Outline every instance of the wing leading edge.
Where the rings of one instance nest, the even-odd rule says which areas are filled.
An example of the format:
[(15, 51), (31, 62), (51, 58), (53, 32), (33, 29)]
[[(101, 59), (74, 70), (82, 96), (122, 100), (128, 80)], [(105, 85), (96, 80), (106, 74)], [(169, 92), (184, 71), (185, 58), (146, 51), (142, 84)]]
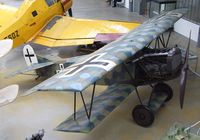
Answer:
[(137, 52), (145, 47), (149, 43), (153, 40), (157, 38), (160, 34), (164, 32), (173, 26), (175, 22), (183, 16), (187, 11), (187, 9), (176, 9), (178, 10), (171, 11), (158, 16), (144, 23), (136, 29), (121, 37), (117, 40), (109, 44), (95, 52), (91, 54), (83, 61), (79, 61), (67, 68), (62, 72), (45, 81), (29, 90), (26, 94), (29, 94), (38, 90), (42, 90), (44, 91), (48, 90), (65, 91), (82, 91), (90, 85), (94, 83), (107, 73), (113, 69), (118, 65), (122, 63), (130, 57), (131, 57)]

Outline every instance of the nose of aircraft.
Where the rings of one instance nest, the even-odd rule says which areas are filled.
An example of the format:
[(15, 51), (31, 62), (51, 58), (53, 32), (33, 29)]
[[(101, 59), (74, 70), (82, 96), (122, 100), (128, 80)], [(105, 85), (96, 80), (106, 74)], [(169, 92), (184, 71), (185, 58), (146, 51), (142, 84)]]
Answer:
[(64, 6), (68, 1), (69, 3), (69, 0), (61, 0), (61, 2)]
[(65, 10), (66, 11), (70, 9), (71, 8), (72, 0), (61, 0), (61, 4), (62, 4)]

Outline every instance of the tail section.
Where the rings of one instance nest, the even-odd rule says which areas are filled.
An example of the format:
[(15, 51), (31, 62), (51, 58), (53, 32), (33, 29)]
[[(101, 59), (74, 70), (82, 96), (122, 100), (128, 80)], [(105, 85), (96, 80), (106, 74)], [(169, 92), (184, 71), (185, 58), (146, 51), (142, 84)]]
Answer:
[(36, 54), (32, 46), (28, 44), (29, 45), (25, 45), (23, 49), (23, 54), (25, 61), (27, 65), (27, 66), (31, 66), (41, 63), (51, 62), (47, 59), (42, 57), (41, 57), (37, 55)]
[(32, 66), (34, 64), (38, 64), (38, 59), (36, 55), (34, 50), (33, 49), (30, 45), (25, 45), (23, 49), (23, 55), (27, 65), (30, 66)]

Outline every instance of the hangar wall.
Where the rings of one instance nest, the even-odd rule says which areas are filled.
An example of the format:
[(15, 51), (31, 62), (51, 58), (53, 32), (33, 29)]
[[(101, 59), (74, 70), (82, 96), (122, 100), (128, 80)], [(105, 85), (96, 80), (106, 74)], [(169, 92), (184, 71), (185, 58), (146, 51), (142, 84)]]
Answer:
[[(199, 33), (200, 26), (199, 25), (194, 23), (182, 18), (182, 19), (179, 20), (174, 26), (174, 30), (179, 33), (187, 37), (189, 37), (189, 34), (191, 30), (191, 39), (195, 41), (196, 42), (198, 41)], [(185, 28), (186, 27), (188, 28)]]
[(196, 23), (200, 23), (200, 7), (199, 9), (200, 5), (200, 0), (177, 0), (177, 8), (181, 8), (184, 7), (188, 8), (188, 13), (185, 17), (189, 20)]
[[(187, 37), (189, 36), (190, 29), (192, 32), (192, 40), (198, 42), (199, 39), (200, 41), (200, 7), (200, 0), (177, 0), (177, 7), (179, 8), (184, 7), (188, 7), (189, 11), (185, 18), (180, 20), (176, 23), (174, 27), (175, 27), (174, 30), (179, 33)], [(125, 7), (128, 8), (129, 8), (129, 1), (131, 0), (125, 0)], [(133, 4), (135, 2), (136, 0), (133, 0)], [(187, 28), (184, 27), (188, 26), (187, 27)]]
[[(187, 7), (188, 9), (188, 13), (184, 18), (184, 19), (179, 20), (175, 25), (175, 31), (187, 37), (189, 36), (189, 33), (191, 29), (192, 35), (192, 40), (193, 40), (197, 42), (200, 38), (199, 31), (200, 33), (200, 4), (200, 0), (177, 0), (177, 8)], [(186, 27), (188, 28), (185, 28)]]

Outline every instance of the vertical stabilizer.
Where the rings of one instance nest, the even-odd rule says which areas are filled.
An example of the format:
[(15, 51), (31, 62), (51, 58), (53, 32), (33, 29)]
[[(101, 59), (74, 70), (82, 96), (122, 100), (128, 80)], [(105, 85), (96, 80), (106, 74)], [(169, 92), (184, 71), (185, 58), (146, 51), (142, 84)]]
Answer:
[(28, 45), (25, 45), (23, 49), (23, 55), (27, 65), (30, 66), (34, 64), (38, 64), (38, 59), (36, 55), (34, 49), (33, 51), (32, 45), (31, 47), (28, 43)]

